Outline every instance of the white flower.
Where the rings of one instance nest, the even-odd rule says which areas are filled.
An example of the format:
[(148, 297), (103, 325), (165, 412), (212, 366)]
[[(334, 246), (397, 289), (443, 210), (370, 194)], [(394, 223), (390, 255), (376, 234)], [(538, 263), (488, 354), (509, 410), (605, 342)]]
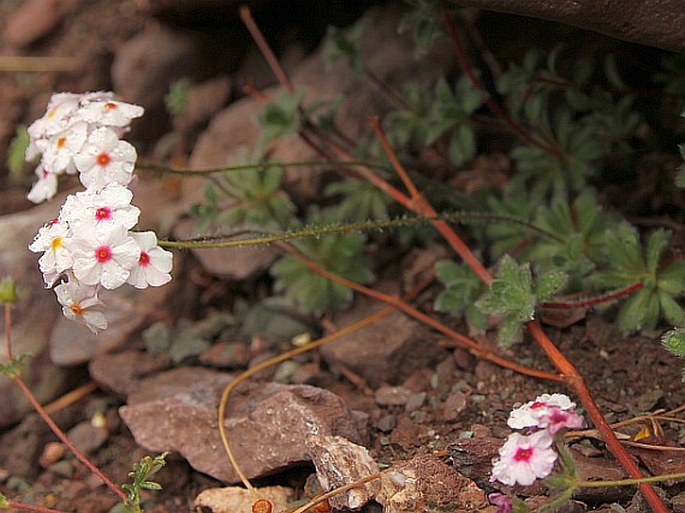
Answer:
[(87, 285), (95, 285), (99, 284), (108, 289), (114, 289), (125, 283), (129, 276), (132, 268), (139, 258), (140, 250), (136, 242), (123, 227), (116, 227), (110, 231), (87, 233), (79, 233), (73, 244), (73, 273), (77, 279)]
[(110, 99), (104, 99), (96, 101), (91, 101), (81, 108), (79, 114), (85, 121), (102, 126), (123, 127), (127, 126), (131, 123), (132, 119), (142, 116), (144, 112), (143, 107)]
[(576, 405), (569, 397), (563, 394), (554, 393), (556, 394), (544, 394), (512, 411), (507, 422), (510, 428), (521, 429), (528, 427), (546, 427), (546, 425), (541, 425), (541, 419), (551, 413), (550, 408), (554, 407), (560, 410), (573, 410)]
[(99, 190), (91, 189), (68, 196), (60, 212), (60, 217), (69, 223), (75, 233), (84, 230), (110, 230), (117, 226), (121, 226), (127, 229), (131, 229), (137, 224), (140, 213), (139, 209), (131, 204), (133, 194), (129, 189), (116, 183), (112, 183)]
[(58, 180), (57, 175), (49, 172), (41, 165), (36, 168), (35, 173), (38, 179), (34, 184), (27, 196), (28, 200), (36, 204), (52, 198), (57, 193)]
[(145, 288), (149, 285), (154, 286), (160, 286), (168, 283), (171, 279), (170, 272), (172, 268), (172, 262), (173, 256), (171, 252), (165, 250), (157, 245), (157, 238), (154, 232), (149, 231), (145, 232), (131, 233), (131, 236), (136, 240), (140, 247), (140, 253), (137, 263), (132, 269), (127, 282), (135, 287), (140, 289)]
[[(70, 93), (58, 93), (53, 94), (46, 109), (46, 113), (40, 118), (32, 123), (27, 130), (30, 137), (30, 144), (42, 139), (48, 138), (64, 130), (71, 124), (78, 120), (77, 111), (78, 111), (81, 95)], [(31, 150), (27, 151), (27, 161), (32, 158), (29, 154)]]
[(97, 295), (97, 287), (93, 286), (89, 286), (79, 282), (72, 277), (69, 282), (58, 285), (54, 289), (58, 300), (61, 305), (64, 316), (68, 319), (77, 321), (86, 325), (89, 329), (95, 333), (107, 327), (107, 321), (105, 316), (102, 311), (104, 304), (99, 299)]
[(92, 132), (82, 150), (74, 158), (75, 165), (80, 172), (80, 180), (86, 188), (103, 188), (106, 184), (115, 183), (126, 185), (131, 181), (131, 177), (137, 157), (136, 150), (130, 143), (120, 140), (115, 132), (105, 127), (101, 127)]
[(33, 252), (44, 252), (39, 261), (39, 265), (44, 277), (47, 287), (51, 286), (60, 274), (71, 268), (73, 261), (73, 256), (69, 246), (69, 242), (71, 235), (68, 225), (58, 219), (54, 220), (42, 227), (28, 248)]
[(506, 442), (499, 450), (499, 458), (494, 462), (490, 482), (497, 481), (510, 486), (515, 484), (530, 485), (537, 479), (547, 477), (552, 471), (557, 458), (557, 454), (552, 447), (552, 435), (546, 430), (541, 430), (527, 436), (516, 433), (509, 435)]
[(38, 148), (43, 152), (42, 165), (51, 172), (56, 174), (69, 173), (73, 173), (77, 170), (74, 166), (75, 158), (79, 153), (83, 147), (87, 137), (88, 125), (84, 122), (77, 122), (66, 129), (53, 135), (48, 140), (41, 140), (37, 141)]

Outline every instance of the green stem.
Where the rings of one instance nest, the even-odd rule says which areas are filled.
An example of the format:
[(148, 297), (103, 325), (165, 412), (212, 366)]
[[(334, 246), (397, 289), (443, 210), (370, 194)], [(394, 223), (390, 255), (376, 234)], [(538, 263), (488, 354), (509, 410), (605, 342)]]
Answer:
[(639, 478), (632, 478), (620, 480), (583, 481), (577, 481), (574, 486), (589, 488), (595, 488), (607, 486), (628, 486), (637, 485), (643, 483), (655, 483), (675, 479), (685, 479), (685, 472), (678, 472), (680, 473), (665, 474)]
[[(408, 217), (382, 220), (368, 221), (346, 224), (311, 227), (284, 233), (267, 235), (246, 239), (234, 239), (239, 234), (232, 234), (221, 236), (204, 237), (179, 241), (160, 240), (158, 244), (163, 247), (180, 249), (225, 248), (243, 247), (285, 241), (299, 238), (312, 237), (349, 232), (393, 228), (426, 223), (436, 221), (450, 221), (473, 222), (496, 221), (522, 225), (539, 234), (554, 240), (561, 241), (559, 237), (524, 220), (502, 215), (474, 212), (459, 212), (430, 217)], [(232, 240), (223, 240), (227, 238), (232, 238)]]
[(244, 164), (211, 168), (203, 168), (199, 169), (187, 168), (174, 168), (161, 164), (140, 162), (136, 164), (136, 168), (143, 171), (148, 171), (168, 174), (201, 176), (225, 172), (234, 172), (275, 167), (295, 167), (299, 166), (304, 167), (340, 165), (341, 166), (362, 166), (380, 169), (390, 170), (386, 164), (365, 161), (343, 160), (303, 160), (301, 161), (290, 161), (286, 162), (268, 161), (252, 164)]

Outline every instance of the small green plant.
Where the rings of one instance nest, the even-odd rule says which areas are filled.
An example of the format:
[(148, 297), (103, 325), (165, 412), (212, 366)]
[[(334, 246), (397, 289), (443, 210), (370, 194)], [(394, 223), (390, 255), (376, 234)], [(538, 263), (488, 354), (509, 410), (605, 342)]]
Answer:
[[(286, 254), (271, 267), (271, 273), (275, 280), (275, 290), (285, 292), (286, 296), (293, 300), (303, 311), (311, 313), (321, 313), (329, 309), (338, 309), (348, 307), (352, 299), (352, 291), (348, 288), (316, 273), (294, 255)], [(322, 268), (339, 276), (362, 284), (370, 282), (373, 278), (370, 259), (363, 254), (365, 237), (357, 233), (341, 233), (322, 236), (315, 236), (294, 241), (293, 246), (307, 257), (318, 263)], [(332, 223), (337, 223), (338, 215), (334, 210), (320, 211), (312, 210), (307, 220), (310, 227), (323, 226)]]
[(183, 113), (186, 107), (188, 100), (188, 96), (192, 83), (191, 79), (187, 77), (184, 77), (170, 84), (169, 90), (164, 99), (167, 112), (174, 116), (177, 116)]
[(499, 342), (503, 345), (510, 345), (521, 340), (521, 326), (534, 318), (536, 305), (548, 300), (566, 284), (567, 276), (564, 272), (550, 271), (537, 277), (535, 283), (528, 263), (519, 264), (506, 254), (500, 261), (499, 272), (490, 285), (488, 292), (476, 302), (476, 306), (485, 313), (494, 314), (502, 318), (499, 328)]
[(434, 307), (437, 311), (450, 313), (454, 315), (463, 315), (471, 330), (478, 333), (484, 333), (487, 327), (487, 316), (476, 306), (476, 302), (483, 294), (488, 289), (465, 264), (458, 264), (449, 260), (444, 260), (437, 263), (435, 269), (437, 279), (446, 287), (436, 298)]
[(162, 489), (161, 485), (148, 479), (153, 475), (161, 470), (166, 464), (167, 451), (153, 458), (149, 455), (144, 457), (133, 465), (133, 470), (127, 474), (132, 483), (127, 483), (122, 485), (122, 489), (126, 492), (127, 496), (123, 503), (124, 513), (142, 513), (141, 500), (141, 490), (158, 491)]
[(594, 280), (599, 285), (607, 287), (625, 287), (640, 281), (644, 285), (622, 305), (617, 320), (620, 327), (626, 331), (655, 328), (661, 315), (672, 325), (681, 326), (685, 321), (685, 312), (675, 299), (685, 293), (685, 261), (677, 261), (663, 267), (661, 262), (670, 240), (670, 232), (660, 229), (651, 233), (643, 249), (637, 230), (624, 221), (616, 227), (606, 232), (605, 239), (607, 255), (607, 269), (598, 273)]

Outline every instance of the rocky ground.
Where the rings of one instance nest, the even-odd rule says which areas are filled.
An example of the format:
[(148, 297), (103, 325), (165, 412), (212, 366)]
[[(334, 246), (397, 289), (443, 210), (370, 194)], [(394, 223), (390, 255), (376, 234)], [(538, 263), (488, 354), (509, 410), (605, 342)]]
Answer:
[[(171, 450), (167, 466), (156, 476), (164, 491), (145, 495), (145, 512), (158, 513), (194, 510), (199, 492), (239, 481), (222, 449), (215, 412), (222, 388), (241, 371), (290, 347), (292, 335), (304, 332), (319, 334), (350, 324), (383, 306), (359, 297), (349, 311), (314, 320), (281, 308), (276, 313), (249, 307), (268, 293), (266, 270), (278, 254), (275, 248), (177, 252), (173, 284), (157, 289), (120, 289), (105, 297), (111, 327), (99, 336), (64, 319), (51, 293), (44, 291), (34, 256), (25, 249), (39, 227), (59, 210), (60, 198), (34, 208), (24, 197), (34, 175), (28, 169), (21, 177), (0, 173), (0, 272), (16, 278), (23, 296), (13, 315), (14, 349), (35, 354), (24, 376), (72, 440), (117, 482), (124, 482), (132, 464), (145, 455)], [(300, 499), (314, 461), (324, 466), (331, 453), (348, 455), (347, 478), (373, 468), (392, 466), (415, 478), (412, 491), (401, 495), (388, 480), (361, 493), (374, 498), (363, 511), (490, 511), (485, 494), (506, 488), (489, 483), (490, 463), (507, 433), (506, 418), (513, 405), (552, 391), (549, 385), (477, 359), (401, 313), (393, 311), (372, 325), (260, 374), (236, 390), (229, 404), (226, 424), (243, 470), (260, 485), (290, 487), (290, 499)], [(197, 168), (221, 165), (259, 138), (255, 118), (265, 104), (258, 97), (244, 94), (246, 84), (268, 95), (276, 93), (276, 82), (239, 20), (232, 2), (161, 0), (11, 0), (0, 3), (1, 55), (67, 57), (66, 61), (49, 61), (41, 72), (16, 71), (0, 73), (0, 161), (4, 161), (17, 124), (39, 118), (52, 91), (113, 90), (124, 99), (145, 106), (146, 113), (129, 134), (145, 161), (166, 161)], [(403, 9), (398, 2), (290, 2), (287, 10), (277, 3), (254, 0), (249, 3), (293, 82), (306, 86), (306, 102), (344, 97), (338, 120), (346, 133), (358, 142), (370, 137), (367, 117), (386, 113), (391, 105), (380, 91), (342, 65), (326, 73), (319, 44), (328, 24), (346, 25), (363, 16), (374, 29), (363, 45), (366, 63), (381, 80), (399, 87), (410, 80), (431, 82), (456, 70), (452, 48), (447, 40), (417, 62), (410, 38), (395, 31)], [(549, 335), (583, 374), (608, 421), (617, 422), (648, 412), (673, 409), (683, 405), (682, 364), (659, 346), (659, 332), (627, 336), (615, 326), (611, 312), (585, 311), (574, 324), (561, 328), (548, 324)], [(15, 500), (81, 513), (109, 512), (118, 500), (61, 446), (8, 380), (0, 383), (0, 491)], [(588, 51), (609, 48), (644, 63), (656, 60), (660, 51), (625, 44), (565, 27), (470, 12), (472, 30), (480, 29), (500, 60), (517, 59), (532, 41), (544, 48), (561, 39)], [(177, 238), (196, 234), (195, 223), (185, 213), (200, 197), (203, 182), (141, 174), (135, 189), (135, 203), (143, 212), (140, 225)], [(672, 155), (653, 153), (635, 163), (638, 186), (628, 191), (617, 182), (606, 187), (606, 201), (634, 218), (658, 220), (683, 197), (653, 186), (660, 172), (679, 163)], [(448, 254), (440, 245), (396, 252), (385, 247), (374, 288), (391, 293), (407, 290), (431, 275), (434, 263)], [(646, 511), (639, 495), (629, 487), (578, 493), (565, 511)], [(600, 442), (589, 437), (573, 442), (573, 455), (584, 479), (617, 479), (625, 475)], [(628, 448), (644, 470), (656, 474), (685, 470), (683, 452)], [(305, 204), (319, 193), (324, 174), (296, 168), (287, 174), (287, 187)], [(183, 116), (170, 117), (163, 102), (171, 84), (186, 76), (194, 81)], [(317, 157), (309, 147), (291, 138), (271, 147), (272, 160), (305, 160)], [(539, 349), (524, 343), (503, 353), (536, 368), (552, 370)], [(143, 331), (160, 320), (174, 326), (167, 351), (149, 351), (156, 339)], [(679, 422), (661, 422), (658, 443), (682, 448), (685, 434)], [(674, 511), (685, 511), (685, 489), (681, 481), (659, 485)], [(515, 489), (533, 504), (545, 502), (544, 487)], [(429, 312), (439, 288), (430, 286), (414, 303)], [(224, 511), (206, 496), (200, 511)], [(497, 348), (494, 334), (478, 338), (485, 347)], [(356, 506), (356, 495), (333, 504), (339, 508)], [(643, 423), (622, 430), (636, 436)], [(678, 242), (684, 228), (672, 222)]]

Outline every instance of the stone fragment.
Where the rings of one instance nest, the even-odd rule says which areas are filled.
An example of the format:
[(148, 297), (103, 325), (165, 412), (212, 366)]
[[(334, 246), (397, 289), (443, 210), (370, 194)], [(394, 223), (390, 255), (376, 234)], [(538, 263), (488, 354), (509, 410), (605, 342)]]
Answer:
[(395, 406), (404, 405), (408, 400), (411, 394), (411, 391), (401, 386), (381, 386), (374, 394), (375, 403), (381, 406)]
[[(252, 507), (254, 503), (254, 496), (245, 488), (231, 486), (233, 487), (211, 488), (202, 491), (194, 500), (194, 505), (197, 511), (201, 511), (205, 513), (233, 513), (254, 511)], [(274, 513), (275, 512), (288, 510), (288, 504), (296, 497), (293, 489), (281, 486), (269, 486), (256, 489), (256, 495), (261, 499), (271, 501)]]
[(231, 81), (229, 77), (225, 75), (220, 75), (191, 86), (187, 94), (186, 103), (182, 112), (174, 117), (174, 127), (178, 130), (184, 132), (189, 132), (200, 127), (208, 122), (213, 115), (218, 111), (222, 109), (228, 100), (231, 92)]
[[(344, 486), (379, 472), (378, 465), (365, 447), (355, 444), (340, 436), (318, 435), (312, 435), (307, 440), (308, 454), (315, 466), (319, 482), (325, 491), (330, 491), (338, 487)], [(338, 509), (359, 509), (376, 495), (380, 488), (377, 481), (372, 481), (330, 498), (329, 502), (332, 507)]]
[(414, 513), (420, 511), (430, 513), (447, 512), (494, 511), (494, 507), (490, 506), (484, 492), (475, 483), (432, 455), (419, 455), (410, 460), (394, 464), (393, 470), (381, 476), (381, 489), (375, 500), (383, 505), (383, 513)]
[(467, 407), (467, 397), (463, 392), (457, 391), (449, 396), (445, 401), (443, 407), (443, 416), (445, 420), (451, 422), (457, 420), (461, 414)]
[(0, 460), (2, 467), (8, 470), (13, 475), (29, 479), (34, 479), (39, 471), (38, 461), (47, 441), (51, 436), (49, 428), (37, 414), (29, 414), (18, 425), (5, 433), (0, 438)]
[[(367, 432), (360, 430), (355, 416), (340, 398), (328, 391), (305, 385), (283, 385), (270, 383), (242, 385), (235, 391), (228, 404), (225, 423), (231, 446), (246, 475), (253, 479), (309, 460), (305, 440), (313, 433), (340, 435), (359, 443), (365, 440)], [(150, 451), (160, 452), (166, 450), (178, 451), (195, 469), (225, 482), (234, 483), (240, 481), (224, 452), (217, 425), (217, 405), (224, 385), (231, 379), (230, 375), (206, 369), (194, 369), (196, 376), (171, 371), (141, 382), (140, 389), (129, 397), (130, 405), (120, 408), (120, 413), (139, 445)]]
[(80, 422), (68, 431), (67, 436), (81, 452), (86, 454), (94, 451), (104, 444), (108, 437), (108, 432), (106, 428), (94, 426), (89, 420)]
[(412, 393), (405, 404), (405, 410), (408, 414), (415, 411), (422, 407), (425, 402), (427, 396), (426, 392), (421, 392), (417, 393)]
[(50, 34), (73, 9), (78, 3), (74, 0), (27, 0), (8, 18), (3, 35), (4, 42), (9, 45), (17, 47), (25, 47)]
[(97, 382), (99, 386), (122, 397), (126, 397), (139, 386), (139, 381), (152, 374), (168, 369), (171, 365), (171, 360), (167, 353), (155, 354), (147, 352), (129, 350), (114, 354), (104, 354), (98, 355), (89, 363), (89, 371), (91, 378)]

